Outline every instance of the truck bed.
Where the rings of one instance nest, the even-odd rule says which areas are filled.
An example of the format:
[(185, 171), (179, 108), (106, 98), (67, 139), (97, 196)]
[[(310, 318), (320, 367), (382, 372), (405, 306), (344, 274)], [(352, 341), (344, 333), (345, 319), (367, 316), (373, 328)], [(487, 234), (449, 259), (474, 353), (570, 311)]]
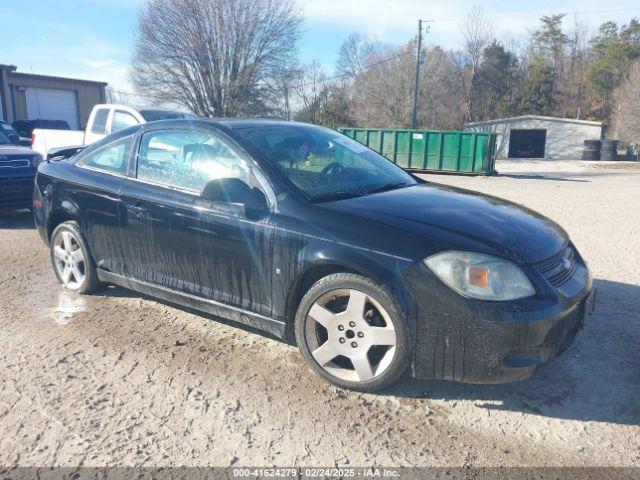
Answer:
[(35, 129), (32, 136), (33, 142), (32, 148), (46, 158), (49, 150), (53, 148), (74, 146), (79, 145), (83, 145), (84, 141), (84, 131), (66, 130)]

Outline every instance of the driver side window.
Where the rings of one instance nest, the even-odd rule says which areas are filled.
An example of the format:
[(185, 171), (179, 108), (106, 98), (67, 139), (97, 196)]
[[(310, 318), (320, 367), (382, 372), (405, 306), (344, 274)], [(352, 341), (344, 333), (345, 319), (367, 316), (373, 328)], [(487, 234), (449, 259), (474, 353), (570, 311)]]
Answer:
[(140, 147), (137, 171), (137, 179), (189, 191), (200, 194), (209, 181), (225, 178), (236, 178), (248, 183), (250, 173), (250, 169), (246, 162), (234, 153), (229, 146), (216, 136), (204, 132), (173, 130), (147, 132), (143, 135)]

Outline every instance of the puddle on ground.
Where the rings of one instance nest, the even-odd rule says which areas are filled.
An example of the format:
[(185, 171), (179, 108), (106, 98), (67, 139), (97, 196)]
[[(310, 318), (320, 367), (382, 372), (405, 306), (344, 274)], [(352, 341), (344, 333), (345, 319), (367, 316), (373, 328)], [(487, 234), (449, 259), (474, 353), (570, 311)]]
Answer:
[(57, 306), (48, 309), (48, 317), (52, 319), (56, 324), (61, 326), (68, 325), (71, 321), (75, 314), (86, 311), (87, 307), (87, 303), (85, 299), (75, 294), (69, 292), (65, 290), (61, 290), (57, 296)]
[(26, 294), (20, 297), (22, 305), (37, 319), (41, 321), (52, 321), (57, 325), (64, 326), (69, 324), (73, 319), (77, 315), (88, 310), (90, 300), (78, 294), (66, 289), (62, 288), (57, 282), (45, 280), (39, 288), (34, 288)]

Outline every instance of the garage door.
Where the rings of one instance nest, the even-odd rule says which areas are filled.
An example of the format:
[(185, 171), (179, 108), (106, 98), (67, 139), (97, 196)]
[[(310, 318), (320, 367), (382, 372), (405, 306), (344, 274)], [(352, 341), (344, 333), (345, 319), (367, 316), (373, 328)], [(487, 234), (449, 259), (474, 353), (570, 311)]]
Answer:
[(28, 120), (29, 119), (65, 120), (72, 129), (79, 129), (77, 99), (75, 91), (58, 89), (36, 88), (31, 87), (26, 89), (25, 95), (26, 99)]
[(540, 129), (511, 129), (510, 133), (509, 152), (509, 158), (545, 158), (546, 136), (546, 130)]

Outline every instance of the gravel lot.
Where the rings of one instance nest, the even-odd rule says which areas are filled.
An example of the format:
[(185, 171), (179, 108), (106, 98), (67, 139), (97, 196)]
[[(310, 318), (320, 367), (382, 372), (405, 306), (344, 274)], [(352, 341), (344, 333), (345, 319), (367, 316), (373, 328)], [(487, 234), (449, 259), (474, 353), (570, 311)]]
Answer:
[(96, 296), (81, 297), (62, 290), (56, 282), (44, 247), (25, 213), (0, 219), (0, 466), (163, 466), (290, 465), (471, 466), (640, 466), (640, 170), (585, 167), (577, 162), (558, 164), (500, 164), (500, 177), (482, 178), (430, 175), (429, 180), (465, 187), (520, 202), (563, 224), (591, 266), (599, 291), (597, 308), (569, 351), (526, 382), (499, 386), (478, 386), (406, 379), (386, 394), (373, 395), (337, 390), (311, 374), (295, 348), (249, 330), (239, 328), (120, 289), (111, 288)]

